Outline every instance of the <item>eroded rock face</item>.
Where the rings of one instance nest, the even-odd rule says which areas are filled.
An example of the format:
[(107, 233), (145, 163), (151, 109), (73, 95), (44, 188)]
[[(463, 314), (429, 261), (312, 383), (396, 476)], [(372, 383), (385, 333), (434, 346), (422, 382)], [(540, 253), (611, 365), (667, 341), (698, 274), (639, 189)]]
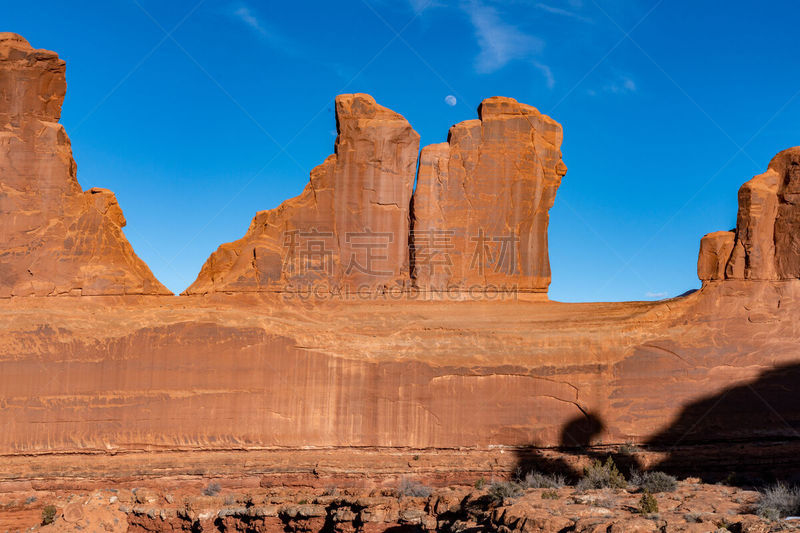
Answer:
[(546, 292), (550, 282), (550, 274), (547, 237), (549, 214), (566, 167), (561, 160), (562, 129), (560, 125), (534, 108), (517, 102), (513, 98), (494, 97), (484, 100), (479, 109), (479, 120), (469, 120), (451, 127), (448, 142), (425, 147), (422, 151), (417, 188), (414, 195), (412, 246), (413, 269), (412, 276), (417, 288), (434, 290), (455, 287), (463, 290), (490, 285), (516, 286), (521, 291)]
[[(739, 206), (735, 236), (735, 243), (726, 258), (727, 246), (730, 237), (715, 233), (703, 238), (698, 265), (698, 276), (704, 281), (723, 279), (748, 280), (787, 280), (800, 278), (800, 147), (793, 147), (778, 153), (771, 161), (766, 172), (753, 178), (742, 186), (738, 194)], [(721, 263), (725, 263), (725, 276), (720, 276), (717, 271)]]
[(720, 280), (725, 279), (725, 270), (727, 263), (735, 244), (735, 234), (732, 230), (711, 233), (702, 238), (698, 262), (698, 277), (703, 281)]
[(25, 39), (13, 33), (0, 33), (0, 297), (62, 295), (171, 294), (155, 278), (149, 269), (136, 255), (122, 232), (125, 220), (113, 192), (98, 188), (83, 191), (78, 182), (69, 139), (58, 121), (66, 90), (65, 64), (54, 52), (33, 49)]
[(334, 153), (311, 172), (310, 181), (301, 195), (285, 202), (276, 209), (258, 213), (245, 236), (240, 240), (222, 245), (207, 261), (195, 281), (185, 293), (276, 291), (354, 289), (380, 290), (405, 286), (409, 277), (408, 243), (409, 225), (409, 205), (413, 188), (420, 137), (402, 116), (378, 104), (368, 94), (339, 95), (335, 101), (338, 133)]

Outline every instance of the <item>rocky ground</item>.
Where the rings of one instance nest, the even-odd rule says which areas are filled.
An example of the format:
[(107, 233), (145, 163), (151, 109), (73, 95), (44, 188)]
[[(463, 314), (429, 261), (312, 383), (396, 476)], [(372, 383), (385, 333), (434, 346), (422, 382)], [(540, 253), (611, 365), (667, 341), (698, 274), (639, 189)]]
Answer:
[[(710, 485), (689, 479), (679, 482), (675, 491), (654, 494), (658, 510), (644, 514), (641, 509), (642, 492), (635, 488), (580, 490), (570, 486), (557, 489), (524, 489), (511, 497), (496, 498), (497, 488), (488, 483), (481, 487), (459, 486), (431, 489), (413, 483), (402, 488), (362, 489), (333, 488), (319, 489), (276, 487), (242, 490), (211, 482), (204, 486), (173, 484), (167, 488), (97, 488), (87, 491), (46, 490), (0, 494), (0, 531), (83, 532), (164, 532), (168, 531), (217, 532), (319, 532), (344, 533), (449, 531), (454, 532), (667, 532), (707, 532), (730, 531), (757, 533), (800, 529), (800, 520), (767, 521), (753, 513), (759, 496), (758, 492), (722, 485)], [(54, 514), (52, 523), (44, 526), (41, 521), (48, 511)]]

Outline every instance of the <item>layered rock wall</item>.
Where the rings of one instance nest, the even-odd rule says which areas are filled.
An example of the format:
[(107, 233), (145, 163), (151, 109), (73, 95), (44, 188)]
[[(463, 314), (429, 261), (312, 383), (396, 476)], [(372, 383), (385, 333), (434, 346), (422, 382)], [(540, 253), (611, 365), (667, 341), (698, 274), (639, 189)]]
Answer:
[(136, 255), (122, 232), (126, 221), (113, 193), (97, 187), (84, 192), (78, 183), (69, 138), (58, 122), (66, 89), (64, 62), (53, 52), (33, 49), (23, 38), (15, 34), (0, 33), (0, 297), (65, 295), (171, 294)]

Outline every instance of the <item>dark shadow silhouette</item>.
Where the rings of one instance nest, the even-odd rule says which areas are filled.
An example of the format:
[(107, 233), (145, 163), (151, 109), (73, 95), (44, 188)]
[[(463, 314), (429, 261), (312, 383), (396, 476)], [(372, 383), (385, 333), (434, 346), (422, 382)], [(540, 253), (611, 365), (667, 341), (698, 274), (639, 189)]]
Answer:
[(562, 448), (569, 449), (578, 449), (585, 448), (591, 445), (594, 439), (600, 435), (604, 430), (605, 426), (601, 419), (592, 413), (588, 413), (583, 416), (576, 417), (564, 426), (561, 433), (560, 444)]
[(800, 483), (800, 363), (779, 366), (764, 372), (755, 380), (727, 388), (722, 391), (686, 405), (670, 426), (647, 439), (636, 451), (626, 446), (608, 447), (593, 447), (595, 439), (604, 431), (604, 422), (591, 412), (575, 418), (563, 426), (559, 449), (544, 449), (533, 446), (517, 451), (517, 475), (523, 477), (527, 472), (536, 471), (548, 474), (563, 474), (573, 481), (582, 477), (585, 459), (604, 461), (609, 455), (626, 478), (635, 470), (643, 470), (639, 457), (663, 456), (662, 460), (650, 464), (647, 470), (664, 472), (681, 477), (698, 477), (707, 482), (721, 482), (743, 486), (757, 486), (776, 481)]
[(722, 481), (743, 485), (753, 485), (776, 480), (800, 481), (800, 363), (780, 366), (764, 372), (754, 381), (727, 388), (720, 392), (687, 405), (673, 423), (665, 430), (649, 438), (645, 444), (648, 451), (666, 452), (667, 457), (652, 468), (677, 475), (701, 477), (704, 481)]
[(566, 476), (569, 481), (573, 482), (578, 480), (583, 474), (582, 462), (586, 458), (603, 462), (610, 456), (623, 474), (627, 476), (634, 470), (639, 469), (639, 464), (635, 457), (625, 452), (604, 450), (592, 447), (596, 438), (600, 436), (605, 428), (605, 424), (597, 415), (590, 413), (584, 413), (584, 415), (576, 417), (562, 427), (559, 446), (556, 450), (543, 450), (533, 446), (517, 452), (516, 473), (521, 479), (527, 472), (538, 472), (546, 474), (560, 474)]

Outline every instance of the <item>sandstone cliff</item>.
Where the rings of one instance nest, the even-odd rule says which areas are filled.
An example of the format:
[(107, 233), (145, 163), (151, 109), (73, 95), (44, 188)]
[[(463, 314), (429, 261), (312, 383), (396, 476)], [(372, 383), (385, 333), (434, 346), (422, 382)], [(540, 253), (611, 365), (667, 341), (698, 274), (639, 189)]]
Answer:
[(727, 280), (787, 280), (800, 278), (800, 184), (800, 147), (793, 147), (778, 153), (771, 161), (766, 172), (755, 177), (741, 187), (738, 197), (739, 207), (736, 230), (729, 232), (718, 232), (707, 235), (702, 239), (698, 267), (698, 275), (702, 281)]
[(371, 96), (362, 93), (336, 97), (336, 118), (338, 134), (334, 153), (312, 171), (309, 183), (301, 195), (285, 202), (276, 209), (258, 213), (243, 239), (222, 245), (205, 263), (196, 281), (186, 290), (186, 294), (214, 292), (295, 291), (313, 288), (324, 292), (359, 289), (384, 290), (407, 285), (409, 266), (408, 253), (409, 209), (420, 137), (402, 116), (377, 104)]
[(487, 98), (478, 109), (480, 118), (452, 126), (447, 143), (428, 146), (422, 151), (416, 190), (413, 194), (419, 137), (401, 115), (376, 104), (368, 94), (340, 95), (336, 101), (338, 135), (334, 154), (311, 172), (310, 182), (301, 195), (272, 210), (258, 213), (243, 239), (220, 246), (204, 265), (196, 281), (187, 289), (186, 294), (217, 292), (288, 292), (310, 290), (315, 292), (408, 290), (413, 284), (414, 289), (464, 291), (494, 287), (512, 288), (519, 291), (546, 293), (550, 280), (547, 240), (548, 214), (566, 167), (561, 160), (562, 127), (533, 108), (506, 97)]
[(58, 122), (66, 90), (65, 63), (53, 52), (33, 49), (26, 40), (16, 34), (0, 33), (0, 298), (14, 296), (153, 294), (171, 294), (153, 275), (145, 263), (136, 256), (122, 231), (125, 219), (113, 193), (98, 187), (84, 192), (78, 183), (69, 140), (63, 128)]
[[(525, 301), (356, 301), (288, 302), (269, 293), (295, 286), (363, 284), (378, 291), (415, 281), (419, 286), (515, 281), (525, 290), (543, 291), (549, 277), (546, 259), (547, 212), (565, 169), (559, 158), (560, 127), (514, 100), (493, 98), (481, 105), (480, 119), (455, 126), (448, 143), (425, 148), (411, 227), (410, 203), (419, 138), (403, 118), (364, 95), (345, 95), (336, 100), (339, 134), (334, 154), (314, 170), (305, 192), (275, 210), (259, 214), (242, 240), (222, 246), (204, 267), (189, 296), (178, 298), (0, 298), (0, 453), (4, 460), (0, 480), (201, 475), (302, 476), (316, 484), (325, 472), (342, 476), (420, 473), (442, 476), (509, 471), (532, 448), (536, 459), (566, 462), (575, 447), (604, 451), (627, 442), (642, 443), (654, 464), (676, 469), (697, 464), (699, 454), (722, 475), (741, 468), (800, 470), (800, 413), (796, 408), (800, 370), (797, 338), (800, 286), (798, 278), (797, 148), (779, 154), (767, 171), (741, 188), (738, 230), (704, 237), (698, 267), (706, 284), (695, 294), (661, 302), (567, 304)], [(52, 52), (33, 51), (21, 37), (5, 34), (0, 39), (0, 205), (0, 285), (2, 295), (164, 293), (130, 248), (119, 229), (125, 221), (110, 192), (79, 188), (67, 138), (57, 121), (64, 90), (63, 65)], [(472, 274), (469, 236), (486, 224), (495, 233), (520, 236), (512, 271)], [(452, 272), (444, 277), (423, 269), (417, 231), (447, 231), (454, 227)], [(375, 235), (391, 235), (375, 250)]]
[(550, 282), (547, 234), (549, 214), (566, 167), (561, 160), (562, 129), (560, 125), (531, 106), (520, 104), (510, 98), (493, 97), (483, 101), (479, 108), (479, 120), (469, 120), (451, 127), (447, 143), (427, 146), (422, 150), (418, 180), (413, 202), (412, 254), (414, 283), (421, 289), (443, 289), (455, 287), (465, 290), (492, 285), (516, 287), (519, 291), (546, 292)]

